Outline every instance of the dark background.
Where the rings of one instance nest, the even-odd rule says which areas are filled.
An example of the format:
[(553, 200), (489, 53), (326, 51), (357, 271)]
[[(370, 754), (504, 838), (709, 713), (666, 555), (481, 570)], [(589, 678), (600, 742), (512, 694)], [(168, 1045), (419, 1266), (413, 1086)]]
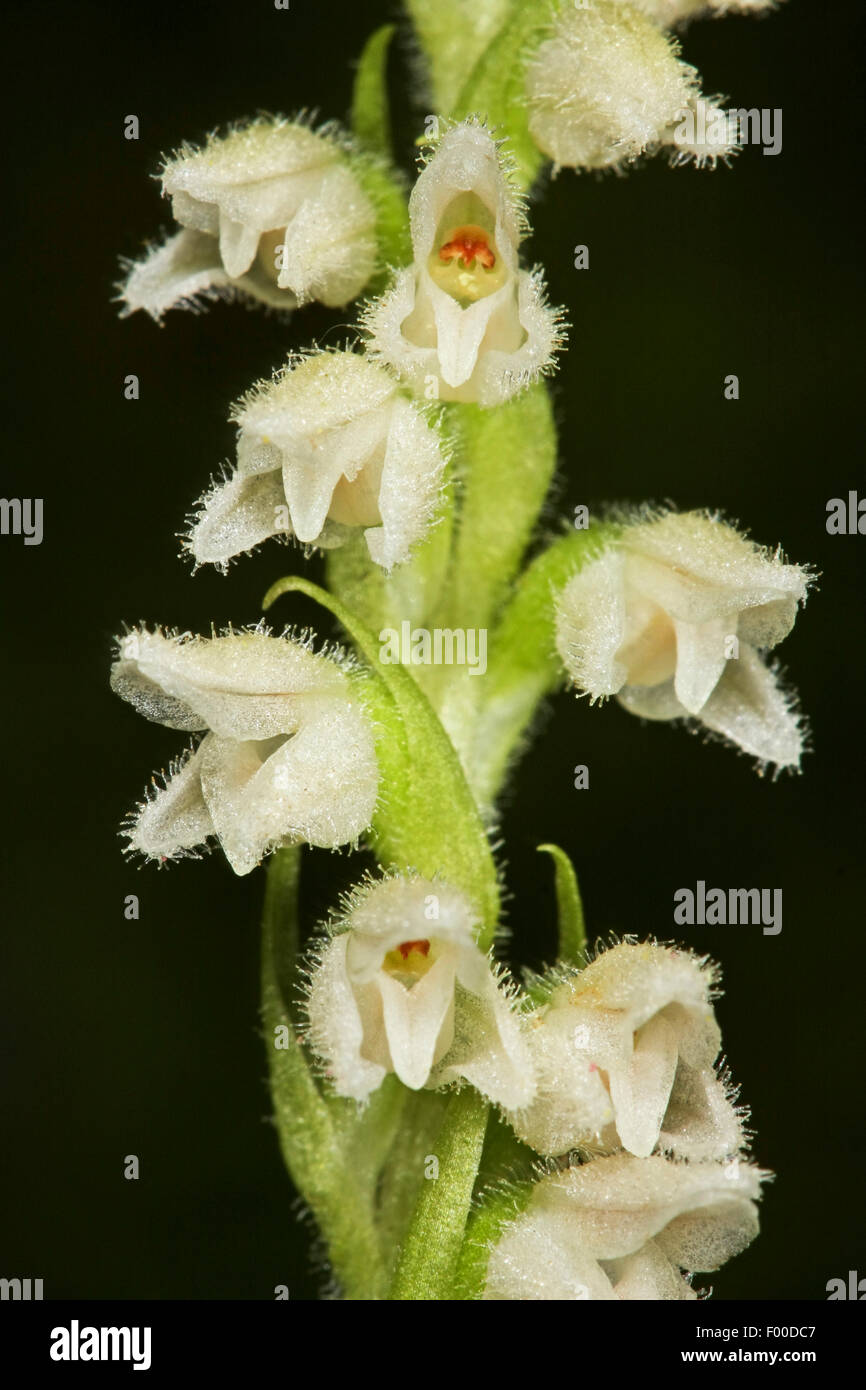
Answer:
[[(120, 322), (110, 301), (118, 261), (169, 222), (152, 175), (164, 150), (259, 109), (343, 117), (350, 101), (351, 65), (371, 27), (394, 15), (393, 5), (296, 1), (283, 13), (266, 1), (148, 4), (15, 4), (7, 12), (6, 232), (13, 228), (4, 286), (8, 349), (3, 495), (45, 498), (45, 540), (38, 548), (4, 536), (4, 823), (2, 1276), (43, 1277), (46, 1297), (271, 1298), (278, 1282), (302, 1299), (320, 1290), (270, 1125), (263, 1045), (257, 1031), (260, 873), (238, 880), (219, 854), (163, 872), (124, 864), (116, 828), (152, 773), (178, 752), (178, 735), (142, 721), (107, 689), (111, 635), (139, 619), (197, 630), (258, 619), (263, 591), (286, 568), (287, 553), (272, 545), (221, 575), (190, 576), (174, 540), (187, 509), (234, 446), (227, 405), (296, 345), (340, 340), (347, 315), (306, 309), (289, 323), (235, 306)], [(577, 861), (592, 932), (673, 935), (673, 890), (696, 883), (783, 888), (784, 931), (773, 939), (754, 927), (681, 928), (679, 936), (722, 962), (727, 992), (719, 1008), (729, 1062), (753, 1111), (759, 1161), (779, 1174), (764, 1201), (762, 1238), (712, 1280), (718, 1297), (824, 1299), (827, 1280), (866, 1265), (862, 1226), (863, 985), (861, 836), (864, 538), (826, 535), (826, 500), (866, 485), (858, 453), (861, 278), (856, 239), (862, 131), (853, 58), (862, 4), (790, 1), (771, 19), (695, 23), (683, 44), (709, 92), (727, 92), (735, 106), (783, 108), (784, 148), (776, 159), (749, 147), (730, 169), (709, 174), (653, 162), (621, 179), (560, 175), (536, 205), (529, 257), (545, 260), (553, 301), (568, 306), (572, 342), (554, 387), (563, 436), (558, 505), (647, 498), (718, 507), (823, 576), (780, 654), (812, 720), (815, 748), (802, 777), (760, 781), (749, 760), (669, 726), (644, 726), (613, 704), (599, 710), (562, 695), (512, 785), (503, 820), (517, 959), (538, 965), (555, 940), (550, 863), (534, 846), (554, 839)], [(304, 891), (310, 921), (325, 914), (359, 861), (313, 852)], [(397, 139), (407, 160), (423, 119), (404, 96), (404, 51), (392, 59)], [(574, 764), (590, 765), (590, 790), (572, 790)], [(589, 244), (590, 272), (573, 270), (574, 244)], [(123, 377), (140, 375), (141, 400), (123, 400)], [(722, 380), (739, 375), (740, 401), (723, 401)], [(140, 141), (122, 138), (126, 114), (140, 116)], [(138, 1154), (141, 1180), (123, 1180), (123, 1159)], [(124, 920), (126, 894), (140, 896), (140, 921)], [(285, 601), (279, 620), (315, 617)]]

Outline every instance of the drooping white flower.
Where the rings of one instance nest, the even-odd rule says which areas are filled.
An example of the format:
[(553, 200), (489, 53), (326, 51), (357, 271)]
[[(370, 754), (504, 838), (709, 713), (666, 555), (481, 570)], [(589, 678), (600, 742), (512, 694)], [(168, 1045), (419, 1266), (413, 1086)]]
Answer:
[(549, 370), (562, 337), (559, 312), (546, 304), (540, 272), (519, 269), (518, 246), (526, 227), (522, 205), (510, 187), (497, 146), (484, 126), (470, 120), (447, 129), (417, 180), (409, 202), (414, 264), (399, 272), (389, 292), (368, 306), (365, 317), (371, 353), (394, 368), (420, 394), (434, 399), (469, 401), (488, 407), (503, 402)]
[(551, 35), (540, 44), (527, 65), (525, 86), (530, 135), (557, 167), (597, 169), (622, 166), (663, 145), (673, 146), (681, 161), (690, 154), (698, 163), (711, 163), (732, 153), (737, 146), (736, 134), (725, 124), (725, 141), (715, 120), (712, 140), (694, 141), (690, 152), (681, 133), (683, 121), (701, 100), (698, 72), (680, 59), (678, 44), (637, 6), (613, 0), (595, 0), (586, 8), (563, 4), (559, 9)]
[(224, 567), (229, 559), (275, 535), (294, 535), (305, 544), (328, 548), (342, 544), (355, 528), (363, 528), (371, 559), (386, 569), (405, 560), (430, 525), (437, 506), (445, 459), (439, 434), (416, 405), (403, 397), (395, 380), (383, 367), (356, 353), (341, 350), (316, 353), (291, 363), (271, 381), (259, 383), (231, 412), (239, 431), (236, 472), (205, 495), (186, 543), (197, 564), (213, 563)]
[(303, 123), (261, 118), (222, 137), (211, 136), (200, 150), (187, 146), (163, 165), (162, 193), (171, 198), (173, 216), (183, 229), (131, 266), (122, 293), (125, 314), (142, 308), (158, 321), (171, 306), (189, 307), (202, 300), (236, 292), (285, 310), (313, 299), (330, 306), (342, 306), (358, 296), (371, 277), (377, 263), (376, 211), (333, 127), (316, 132)]
[(712, 1004), (716, 977), (713, 967), (689, 952), (652, 944), (623, 942), (599, 955), (584, 971), (568, 971), (553, 988), (549, 1001), (535, 1017), (529, 1033), (538, 1079), (535, 1101), (511, 1120), (518, 1135), (540, 1153), (553, 1156), (581, 1147), (592, 1149), (622, 1147), (643, 1158), (658, 1146), (689, 1160), (722, 1159), (736, 1155), (744, 1144), (741, 1118), (731, 1101), (729, 1084), (713, 1070), (722, 1043)]
[(111, 687), (149, 720), (204, 737), (189, 757), (174, 766), (171, 777), (131, 817), (128, 832), (129, 848), (158, 861), (185, 856), (215, 835), (236, 874), (247, 874), (273, 849), (302, 841), (328, 848), (354, 841), (370, 824), (377, 794), (378, 772), (371, 726), (343, 669), (333, 660), (313, 652), (308, 644), (288, 637), (274, 637), (259, 629), (209, 638), (174, 636), (142, 628), (118, 639), (118, 656), (111, 673)]
[(798, 769), (804, 744), (802, 725), (776, 675), (758, 653), (775, 647), (791, 629), (812, 577), (806, 568), (787, 563), (704, 512), (671, 513), (625, 526), (616, 540), (569, 581), (557, 599), (557, 649), (576, 687), (596, 700), (615, 694), (625, 708), (645, 718), (663, 720), (691, 717), (765, 764)]
[(660, 24), (668, 27), (696, 17), (709, 18), (719, 18), (729, 14), (757, 14), (774, 8), (782, 0), (629, 0), (632, 4)]
[(620, 1153), (544, 1177), (536, 1186), (526, 1211), (507, 1227), (490, 1254), (485, 1298), (489, 1300), (684, 1300), (698, 1297), (682, 1273), (713, 1272), (748, 1246), (759, 1231), (756, 1201), (765, 1172), (735, 1159), (731, 1164), (673, 1162), (659, 1155), (642, 1158)]
[(363, 1102), (391, 1071), (410, 1089), (441, 1086), (457, 1080), (468, 1081), (492, 1101), (515, 1109), (529, 1102), (534, 1091), (531, 1059), (508, 989), (475, 942), (473, 930), (478, 920), (465, 896), (447, 883), (419, 878), (395, 877), (375, 883), (357, 897), (348, 916), (318, 955), (311, 977), (308, 1001), (309, 1043), (325, 1064), (338, 1094)]

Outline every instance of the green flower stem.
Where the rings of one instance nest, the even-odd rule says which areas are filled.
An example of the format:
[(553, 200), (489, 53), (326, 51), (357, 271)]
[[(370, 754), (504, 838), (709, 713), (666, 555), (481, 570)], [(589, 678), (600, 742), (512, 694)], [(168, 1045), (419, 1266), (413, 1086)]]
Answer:
[(555, 645), (554, 594), (619, 530), (613, 523), (601, 523), (564, 535), (542, 552), (522, 575), (492, 639), (487, 675), (483, 678), (484, 704), (473, 732), (471, 751), (465, 763), (469, 781), (481, 808), (492, 808), (514, 757), (542, 699), (563, 685), (566, 676)]
[(557, 439), (547, 387), (539, 383), (494, 410), (459, 404), (447, 407), (456, 444), (456, 460), (461, 482), (459, 518), (447, 616), (465, 626), (488, 627), (519, 567), (547, 494), (556, 464)]
[[(270, 860), (262, 924), (262, 1010), (274, 1113), (283, 1158), (299, 1192), (314, 1214), (329, 1248), (331, 1263), (348, 1299), (379, 1299), (385, 1291), (385, 1271), (377, 1232), (374, 1224), (371, 1194), (360, 1182), (358, 1170), (349, 1162), (328, 1106), (318, 1089), (297, 1036), (290, 1003), (297, 946), (296, 909), (300, 854), (296, 848), (276, 852)], [(276, 1047), (277, 1029), (283, 1030), (287, 1046)]]
[(393, 1300), (446, 1300), (453, 1295), (454, 1283), (483, 1147), (489, 1106), (473, 1088), (466, 1087), (450, 1097), (434, 1149), (439, 1165), (439, 1177), (424, 1182), (401, 1252), (394, 1280), (388, 1296)]

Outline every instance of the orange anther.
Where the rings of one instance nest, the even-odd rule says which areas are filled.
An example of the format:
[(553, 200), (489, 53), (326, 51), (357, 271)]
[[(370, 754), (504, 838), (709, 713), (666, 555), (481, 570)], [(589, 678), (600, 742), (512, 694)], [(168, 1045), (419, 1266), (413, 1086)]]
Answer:
[(472, 225), (456, 228), (451, 239), (439, 249), (439, 258), (443, 261), (462, 260), (464, 266), (469, 268), (476, 259), (487, 270), (495, 265), (495, 257), (489, 246), (487, 234), (482, 228)]
[(399, 944), (397, 948), (404, 961), (412, 951), (417, 951), (426, 957), (430, 949), (430, 941), (425, 939), (409, 941)]

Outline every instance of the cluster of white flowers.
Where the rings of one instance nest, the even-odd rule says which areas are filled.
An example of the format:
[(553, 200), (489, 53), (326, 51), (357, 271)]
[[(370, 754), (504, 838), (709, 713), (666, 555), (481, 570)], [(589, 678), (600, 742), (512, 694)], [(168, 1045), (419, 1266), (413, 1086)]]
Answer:
[(443, 881), (393, 876), (363, 887), (314, 951), (309, 977), (307, 1038), (336, 1094), (364, 1102), (391, 1072), (413, 1091), (467, 1081), (502, 1109), (518, 1136), (543, 1157), (560, 1158), (576, 1151), (590, 1160), (537, 1182), (526, 1212), (507, 1228), (491, 1255), (487, 1291), (490, 1298), (694, 1298), (684, 1274), (715, 1270), (758, 1233), (755, 1205), (761, 1173), (744, 1160), (744, 1117), (726, 1076), (717, 1070), (721, 1039), (713, 1008), (716, 969), (687, 951), (626, 941), (602, 953), (586, 968), (552, 971), (544, 1005), (532, 1004), (474, 942), (478, 919), (465, 895)]
[[(426, 838), (426, 823), (396, 856), (383, 828), (393, 802), (409, 808), (422, 756), (442, 763), (429, 818), (460, 812), (473, 833), (456, 837), (469, 862), (476, 850), (496, 899), (496, 867), (481, 817), (434, 695), (353, 665), (339, 650), (314, 651), (310, 637), (256, 628), (201, 637), (140, 627), (119, 639), (111, 687), (149, 720), (198, 738), (129, 819), (128, 848), (158, 862), (191, 855), (215, 838), (236, 874), (247, 874), (269, 853), (302, 843), (333, 849), (369, 835), (383, 872), (362, 882), (306, 953), (305, 1021), (296, 1052), (309, 1098), (335, 1107), (342, 1135), (390, 1075), (412, 1092), (474, 1088), (537, 1158), (514, 1214), (486, 1250), (486, 1299), (693, 1299), (692, 1275), (717, 1269), (755, 1237), (762, 1171), (748, 1161), (744, 1111), (722, 1065), (715, 966), (686, 950), (626, 938), (579, 968), (580, 952), (520, 987), (486, 946), (498, 925), (472, 898), (473, 874), (445, 861), (456, 840)], [(348, 305), (388, 270), (391, 286), (363, 306), (358, 345), (297, 355), (233, 406), (237, 462), (202, 498), (184, 544), (194, 564), (220, 567), (273, 536), (329, 551), (364, 533), (355, 557), (363, 577), (394, 599), (386, 576), (409, 560), (440, 517), (452, 447), (551, 370), (562, 341), (562, 314), (547, 303), (541, 271), (519, 264), (528, 219), (506, 153), (480, 117), (442, 122), (407, 204), (412, 264), (389, 263), (379, 179), (393, 174), (335, 127), (262, 118), (166, 161), (161, 181), (180, 231), (128, 270), (123, 312), (144, 309), (158, 321), (169, 307), (237, 293), (277, 308)], [(667, 512), (612, 522), (528, 619), (556, 649), (573, 684), (594, 702), (614, 694), (627, 710), (653, 720), (692, 719), (769, 765), (798, 768), (805, 738), (799, 715), (763, 656), (788, 634), (813, 577), (706, 513)], [(595, 0), (545, 8), (542, 37), (519, 56), (529, 134), (555, 163), (589, 170), (620, 166), (665, 145), (706, 164), (732, 152), (728, 137), (687, 149), (673, 134), (683, 111), (714, 113), (667, 29), (700, 11), (758, 10), (758, 0)], [(513, 405), (484, 439), (493, 454), (516, 420), (518, 450), (539, 418)], [(369, 641), (341, 591), (333, 609), (369, 659)], [(381, 686), (397, 713), (385, 732), (386, 713), (364, 694)]]

